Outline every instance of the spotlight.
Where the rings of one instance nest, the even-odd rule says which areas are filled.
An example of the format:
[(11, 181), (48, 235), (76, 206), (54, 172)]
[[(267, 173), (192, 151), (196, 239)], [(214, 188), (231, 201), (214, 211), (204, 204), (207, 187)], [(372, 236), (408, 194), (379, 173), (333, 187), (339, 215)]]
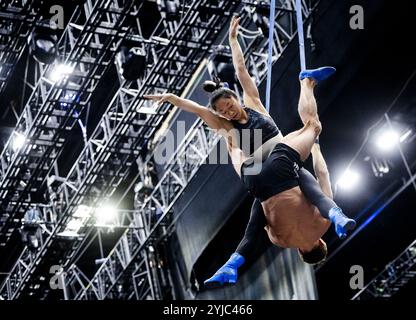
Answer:
[(180, 18), (179, 10), (180, 8), (180, 4), (178, 0), (158, 0), (157, 2), (158, 8), (161, 13), (162, 18), (164, 18), (168, 21), (172, 21), (179, 20)]
[(261, 2), (257, 4), (256, 9), (253, 15), (253, 21), (256, 25), (262, 32), (263, 36), (267, 37), (269, 33), (269, 23), (270, 7), (269, 3)]
[(390, 168), (388, 162), (384, 159), (378, 159), (376, 158), (371, 161), (371, 166), (373, 173), (376, 177), (380, 178), (386, 175), (390, 172)]
[(22, 148), (26, 141), (26, 140), (25, 136), (19, 133), (15, 132), (14, 134), (15, 134), (13, 141), (13, 145), (12, 146), (14, 151), (16, 151)]
[(351, 169), (347, 169), (338, 181), (336, 185), (344, 190), (349, 191), (353, 189), (358, 183), (360, 181), (360, 177), (358, 173), (355, 171)]
[(129, 81), (133, 81), (138, 79), (144, 76), (145, 70), (147, 63), (146, 53), (145, 50), (139, 47), (128, 48), (126, 47), (122, 47), (121, 51), (117, 54), (116, 61), (118, 63), (120, 72), (124, 79)]
[(200, 20), (204, 22), (208, 22), (212, 17), (220, 12), (221, 12), (221, 8), (219, 5), (219, 1), (217, 0), (208, 0), (210, 1), (206, 1), (204, 5), (202, 5), (198, 8)]
[(79, 96), (78, 98), (75, 92), (67, 92), (64, 94), (64, 98), (63, 101), (59, 102), (59, 106), (60, 106), (62, 110), (67, 110), (71, 104), (72, 104), (75, 102), (79, 102)]
[(383, 132), (379, 137), (377, 141), (377, 145), (380, 150), (385, 151), (387, 152), (392, 150), (399, 142), (399, 136), (396, 132), (392, 130), (388, 130), (388, 131)]
[(117, 214), (117, 211), (113, 206), (109, 205), (104, 205), (101, 207), (96, 209), (95, 213), (96, 217), (96, 223), (99, 225), (106, 225), (110, 224), (115, 221), (114, 220)]
[(63, 64), (59, 64), (54, 68), (50, 75), (50, 80), (54, 82), (56, 82), (62, 79), (67, 76), (73, 72), (74, 68), (68, 65)]
[(211, 77), (214, 78), (215, 76), (220, 77), (221, 81), (226, 82), (231, 86), (236, 82), (236, 77), (234, 68), (232, 62), (232, 58), (230, 48), (227, 46), (218, 46), (214, 53), (210, 56), (208, 68)]
[(45, 27), (37, 27), (32, 33), (28, 39), (29, 45), (29, 51), (36, 61), (43, 64), (51, 64), (54, 62), (57, 55), (58, 48), (57, 47), (58, 38), (53, 29)]

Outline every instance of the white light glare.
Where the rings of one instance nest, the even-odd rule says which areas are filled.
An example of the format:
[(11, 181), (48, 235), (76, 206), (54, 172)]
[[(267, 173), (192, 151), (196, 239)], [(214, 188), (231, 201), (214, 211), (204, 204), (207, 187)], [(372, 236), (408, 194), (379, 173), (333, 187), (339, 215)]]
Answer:
[(391, 130), (390, 130), (383, 132), (379, 137), (377, 142), (377, 146), (383, 151), (389, 151), (393, 149), (399, 142), (399, 136), (396, 131)]
[(112, 206), (110, 205), (104, 205), (101, 207), (97, 208), (95, 212), (96, 218), (96, 223), (99, 225), (105, 225), (113, 222), (117, 214), (117, 210)]
[(88, 218), (90, 215), (92, 210), (91, 209), (91, 208), (85, 205), (79, 205), (77, 208), (76, 212), (74, 213), (74, 217), (80, 218), (83, 219)]
[(353, 189), (357, 184), (360, 180), (360, 176), (359, 175), (356, 171), (349, 169), (347, 169), (338, 181), (337, 185), (341, 188), (348, 191)]
[(66, 228), (66, 231), (77, 233), (79, 231), (83, 224), (81, 220), (79, 219), (72, 219), (68, 224)]
[(57, 65), (51, 73), (50, 78), (53, 82), (56, 82), (60, 80), (64, 77), (72, 73), (74, 69), (74, 68), (68, 65), (62, 64), (58, 65)]
[(14, 151), (16, 151), (23, 147), (24, 143), (25, 145), (26, 140), (25, 136), (21, 134), (16, 132), (13, 141), (13, 147)]

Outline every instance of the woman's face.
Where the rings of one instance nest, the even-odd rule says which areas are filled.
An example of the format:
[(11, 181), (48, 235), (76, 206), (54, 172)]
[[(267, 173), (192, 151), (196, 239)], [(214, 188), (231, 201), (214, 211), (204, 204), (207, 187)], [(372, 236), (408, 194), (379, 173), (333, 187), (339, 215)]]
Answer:
[(233, 97), (229, 97), (231, 98), (219, 98), (215, 104), (216, 110), (217, 113), (228, 120), (238, 120), (240, 119), (242, 115), (243, 109), (238, 100)]

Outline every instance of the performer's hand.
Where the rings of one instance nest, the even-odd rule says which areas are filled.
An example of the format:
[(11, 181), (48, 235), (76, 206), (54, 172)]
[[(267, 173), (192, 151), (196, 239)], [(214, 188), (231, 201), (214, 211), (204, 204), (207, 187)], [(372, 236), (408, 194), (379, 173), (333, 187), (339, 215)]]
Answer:
[(230, 24), (229, 33), (229, 39), (232, 40), (236, 40), (238, 35), (238, 29), (239, 25), (240, 17), (233, 16)]
[(143, 96), (144, 98), (152, 100), (157, 102), (158, 107), (159, 106), (166, 102), (169, 102), (169, 98), (170, 99), (174, 97), (174, 95), (170, 93), (165, 93), (167, 94), (163, 94), (145, 95)]

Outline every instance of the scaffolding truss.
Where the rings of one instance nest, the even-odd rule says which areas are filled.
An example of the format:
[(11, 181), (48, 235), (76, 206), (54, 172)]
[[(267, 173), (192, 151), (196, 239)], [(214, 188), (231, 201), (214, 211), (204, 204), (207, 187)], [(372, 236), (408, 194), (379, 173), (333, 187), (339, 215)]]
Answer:
[(35, 7), (35, 0), (26, 1), (22, 0), (18, 1), (10, 0), (0, 2), (0, 5), (0, 60), (1, 64), (0, 71), (0, 94), (2, 93), (17, 63), (25, 50), (27, 43), (27, 38), (33, 30), (35, 25), (40, 19), (40, 13)]
[[(15, 131), (11, 135), (0, 156), (0, 191), (2, 214), (0, 221), (0, 245), (6, 245), (27, 208), (26, 204), (30, 202), (30, 193), (38, 190), (53, 167), (56, 160), (62, 151), (66, 140), (65, 133), (71, 131), (88, 103), (101, 77), (112, 61), (121, 42), (127, 35), (128, 28), (125, 22), (133, 7), (133, 1), (96, 1), (88, 0), (83, 7), (78, 7), (58, 43), (61, 52), (66, 52), (62, 58), (62, 63), (72, 69), (71, 73), (56, 81), (50, 79), (51, 73), (55, 72), (57, 65), (52, 65), (42, 68), (41, 74), (20, 118), (17, 123)], [(25, 140), (22, 147), (16, 147), (13, 140), (18, 136)]]

